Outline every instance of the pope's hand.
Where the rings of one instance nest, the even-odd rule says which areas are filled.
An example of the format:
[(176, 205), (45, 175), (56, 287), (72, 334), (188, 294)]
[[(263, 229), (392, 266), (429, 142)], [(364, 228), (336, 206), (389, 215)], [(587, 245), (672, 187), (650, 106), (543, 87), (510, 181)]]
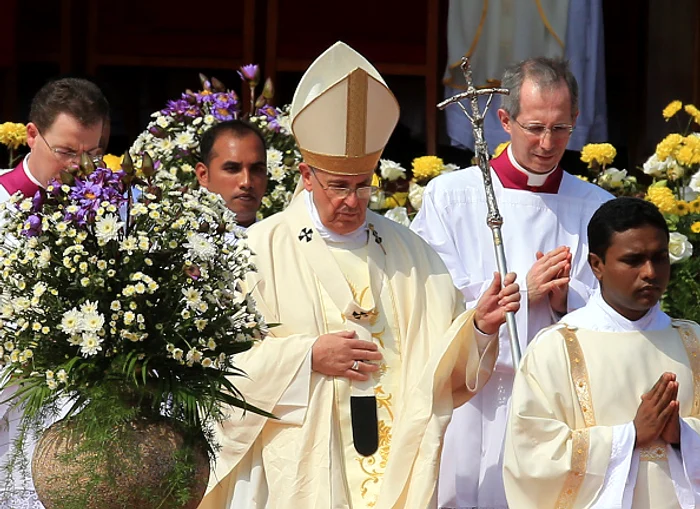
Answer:
[(317, 339), (312, 348), (312, 370), (328, 376), (343, 376), (350, 379), (360, 381), (366, 381), (368, 377), (367, 373), (376, 372), (380, 367), (366, 361), (378, 361), (382, 360), (382, 355), (378, 350), (377, 345), (371, 342), (357, 339), (355, 332), (348, 331), (322, 335)]
[(505, 322), (506, 312), (517, 312), (520, 306), (520, 296), (519, 285), (515, 283), (516, 277), (515, 273), (508, 273), (506, 275), (503, 287), (501, 287), (501, 279), (500, 274), (496, 272), (493, 280), (486, 292), (482, 295), (477, 304), (475, 312), (475, 324), (478, 329), (486, 334), (494, 334), (498, 332), (500, 325)]
[(529, 304), (536, 304), (548, 296), (553, 309), (562, 314), (566, 313), (566, 301), (569, 283), (572, 258), (569, 247), (561, 246), (545, 254), (540, 252), (536, 253), (536, 261), (531, 268), (526, 277)]

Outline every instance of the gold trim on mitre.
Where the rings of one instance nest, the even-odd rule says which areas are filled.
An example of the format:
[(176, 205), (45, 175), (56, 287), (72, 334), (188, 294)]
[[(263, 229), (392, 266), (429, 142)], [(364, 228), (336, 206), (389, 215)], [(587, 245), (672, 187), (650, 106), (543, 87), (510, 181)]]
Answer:
[(372, 172), (376, 167), (382, 152), (398, 121), (399, 113), (398, 103), (379, 73), (364, 57), (342, 42), (338, 42), (316, 59), (303, 76), (297, 88), (291, 107), (291, 129), (306, 163), (319, 169), (332, 173), (346, 175), (358, 175)]
[(379, 162), (382, 152), (382, 150), (369, 154), (355, 157), (349, 156), (336, 156), (325, 154), (320, 154), (302, 149), (300, 149), (304, 162), (314, 168), (322, 170), (329, 173), (340, 175), (358, 175), (372, 173), (376, 168)]

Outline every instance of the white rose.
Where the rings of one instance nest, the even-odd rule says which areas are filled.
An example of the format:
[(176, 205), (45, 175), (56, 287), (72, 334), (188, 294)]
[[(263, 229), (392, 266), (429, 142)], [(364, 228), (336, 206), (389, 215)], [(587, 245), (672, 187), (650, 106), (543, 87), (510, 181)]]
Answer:
[(393, 161), (385, 159), (380, 159), (380, 171), (382, 178), (383, 178), (389, 181), (394, 181), (400, 178), (405, 178), (406, 174), (406, 170), (397, 163)]
[(695, 192), (700, 193), (700, 170), (691, 177), (688, 188)]
[(615, 168), (609, 168), (599, 177), (598, 182), (600, 186), (606, 189), (613, 189), (622, 187), (624, 179), (628, 176), (626, 170), (619, 170)]
[(415, 210), (420, 210), (422, 203), (423, 195), (425, 187), (415, 183), (416, 182), (411, 182), (409, 186), (409, 190), (408, 197), (409, 201)]
[(405, 207), (396, 207), (389, 210), (385, 213), (385, 217), (386, 217), (394, 221), (407, 227), (410, 225), (410, 220), (408, 216), (407, 211)]
[(674, 164), (672, 158), (667, 158), (663, 161), (660, 161), (655, 153), (643, 164), (643, 172), (654, 177), (664, 177), (669, 166)]
[(692, 256), (693, 251), (693, 247), (685, 235), (677, 232), (670, 232), (669, 249), (669, 256), (672, 264), (680, 262)]
[(378, 190), (370, 196), (369, 208), (372, 210), (379, 210), (383, 208), (385, 200), (385, 195), (382, 190)]

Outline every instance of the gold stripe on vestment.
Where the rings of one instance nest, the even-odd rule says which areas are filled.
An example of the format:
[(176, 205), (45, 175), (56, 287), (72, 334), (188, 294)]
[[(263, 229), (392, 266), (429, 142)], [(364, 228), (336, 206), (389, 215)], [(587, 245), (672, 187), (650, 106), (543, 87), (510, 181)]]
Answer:
[(555, 509), (569, 509), (573, 507), (579, 491), (585, 477), (588, 455), (590, 438), (588, 428), (572, 430), (572, 453), (571, 470), (569, 473), (555, 505)]
[(579, 342), (573, 330), (568, 328), (562, 328), (558, 330), (564, 337), (570, 364), (571, 378), (573, 382), (586, 427), (591, 427), (596, 425), (595, 413), (593, 408), (589, 377), (583, 353)]
[(687, 353), (693, 377), (693, 403), (690, 415), (694, 417), (700, 417), (700, 343), (694, 331), (689, 325), (679, 322), (674, 322), (674, 327), (678, 329)]

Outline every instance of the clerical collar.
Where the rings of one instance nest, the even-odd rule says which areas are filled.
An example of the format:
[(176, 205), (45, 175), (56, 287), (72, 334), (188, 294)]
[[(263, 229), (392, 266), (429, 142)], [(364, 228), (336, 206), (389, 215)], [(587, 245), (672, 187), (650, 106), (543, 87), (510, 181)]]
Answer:
[(527, 176), (527, 186), (538, 187), (543, 186), (548, 177), (558, 169), (556, 164), (549, 172), (541, 174), (530, 171), (520, 165), (513, 155), (512, 150), (512, 144), (509, 144), (506, 149), (508, 157), (513, 167), (522, 173)]
[(671, 318), (661, 310), (659, 302), (640, 319), (633, 321), (621, 315), (608, 304), (603, 297), (601, 292), (598, 288), (584, 308), (573, 312), (562, 319), (562, 322), (578, 327), (605, 332), (634, 332), (662, 330), (671, 326)]
[(323, 240), (327, 243), (341, 245), (346, 248), (353, 249), (360, 247), (366, 244), (368, 239), (368, 228), (366, 218), (362, 225), (357, 230), (345, 235), (336, 233), (330, 230), (322, 223), (316, 207), (313, 201), (313, 197), (311, 192), (304, 190), (304, 197), (305, 203), (314, 227), (318, 232)]
[(537, 174), (528, 170), (518, 163), (513, 155), (511, 146), (510, 144), (504, 152), (499, 156), (491, 160), (491, 166), (505, 189), (525, 190), (535, 192), (553, 194), (557, 194), (563, 175), (563, 169), (558, 165), (550, 171), (544, 174)]

